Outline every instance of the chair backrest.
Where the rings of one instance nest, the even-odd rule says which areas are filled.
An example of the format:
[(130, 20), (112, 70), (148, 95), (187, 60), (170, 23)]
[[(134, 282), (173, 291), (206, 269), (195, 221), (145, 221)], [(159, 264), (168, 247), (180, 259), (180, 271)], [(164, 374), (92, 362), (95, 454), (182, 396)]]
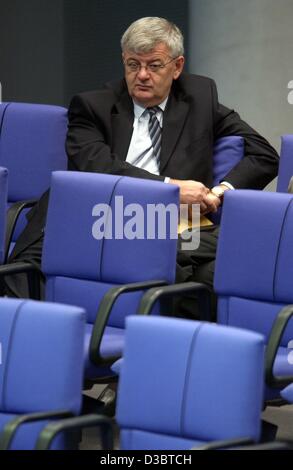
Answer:
[(237, 165), (242, 159), (244, 155), (244, 138), (240, 136), (229, 136), (218, 139), (215, 143), (213, 154), (213, 184), (218, 185), (225, 177), (233, 167)]
[[(5, 424), (17, 415), (43, 411), (67, 410), (75, 414), (79, 414), (81, 403), (81, 394), (83, 379), (83, 348), (85, 321), (85, 313), (81, 308), (42, 302), (2, 298), (0, 302), (1, 313), (0, 322), (1, 363), (0, 372), (0, 433)], [(23, 425), (17, 433), (13, 441), (13, 449), (33, 449), (38, 433), (46, 423), (42, 422)]]
[(281, 142), (280, 159), (278, 175), (277, 188), (277, 192), (287, 192), (288, 188), (289, 182), (293, 174), (293, 135), (283, 135), (281, 138)]
[(116, 419), (120, 427), (121, 448), (125, 450), (146, 449), (186, 449), (204, 444), (211, 441), (247, 437), (258, 440), (260, 430), (260, 420), (263, 392), (264, 339), (261, 335), (234, 328), (229, 328), (213, 324), (162, 317), (137, 317), (127, 318), (126, 341), (123, 364), (119, 383)]
[[(65, 150), (65, 141), (67, 129), (67, 109), (58, 106), (22, 103), (11, 103), (2, 104), (2, 120), (0, 111), (0, 123), (1, 127), (0, 142), (0, 165), (7, 168), (9, 172), (8, 197), (8, 205), (18, 201), (38, 198), (49, 188), (52, 170), (65, 170), (67, 166), (67, 158)], [(25, 210), (18, 221), (12, 240), (16, 240), (26, 223)]]
[(8, 171), (6, 168), (0, 167), (0, 263), (2, 263), (4, 259), (5, 251), (5, 243), (6, 223), (7, 198), (8, 186)]
[(62, 170), (67, 168), (67, 159), (65, 149), (65, 140), (67, 129), (67, 109), (57, 106), (21, 103), (8, 103), (3, 118), (0, 143), (0, 165), (6, 167), (9, 171), (9, 188), (8, 197), (10, 202), (40, 197), (44, 191), (50, 187), (51, 172), (55, 170)]
[[(42, 270), (47, 276), (47, 299), (83, 306), (87, 312), (87, 322), (94, 323), (100, 301), (109, 288), (123, 284), (158, 279), (165, 280), (170, 283), (174, 282), (177, 239), (171, 238), (168, 226), (165, 238), (155, 234), (151, 238), (147, 232), (157, 224), (148, 219), (148, 209), (160, 203), (162, 211), (159, 221), (164, 220), (164, 208), (170, 204), (177, 215), (178, 199), (179, 195), (177, 186), (154, 181), (102, 174), (78, 172), (54, 172), (52, 179), (42, 261)], [(116, 303), (109, 321), (109, 325), (123, 328), (125, 316), (136, 311), (142, 292), (124, 294)], [(103, 237), (102, 226), (111, 237)], [(128, 238), (123, 233), (123, 229), (128, 230)]]
[[(214, 285), (216, 291), (218, 295), (218, 321), (223, 324), (231, 325), (256, 331), (262, 333), (268, 339), (276, 316), (285, 305), (293, 303), (293, 291), (292, 287), (293, 269), (293, 196), (288, 194), (281, 194), (248, 190), (240, 190), (227, 193), (225, 197), (217, 254)], [(290, 365), (286, 360), (288, 342), (293, 338), (293, 321), (289, 321), (281, 343), (283, 350), (284, 358), (280, 360), (281, 376)], [(288, 375), (293, 375), (291, 364), (291, 373), (287, 369)]]
[[(229, 136), (218, 139), (215, 143), (213, 151), (213, 185), (215, 186), (225, 179), (225, 177), (233, 167), (237, 165), (241, 161), (244, 156), (244, 138), (240, 136)], [(221, 213), (222, 211), (221, 208), (214, 214), (210, 214), (209, 217), (214, 223), (219, 224), (221, 219)]]

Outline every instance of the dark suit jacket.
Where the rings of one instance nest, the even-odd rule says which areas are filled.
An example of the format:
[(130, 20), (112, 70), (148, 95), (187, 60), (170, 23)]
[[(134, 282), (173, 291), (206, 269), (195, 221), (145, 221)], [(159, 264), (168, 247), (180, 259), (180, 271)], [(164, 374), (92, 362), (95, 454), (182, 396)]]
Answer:
[[(226, 175), (225, 180), (229, 182), (236, 188), (248, 188), (261, 189), (277, 175), (278, 155), (268, 142), (242, 120), (237, 113), (218, 103), (216, 85), (212, 79), (195, 75), (183, 74), (178, 80), (174, 81), (164, 114), (160, 160), (160, 177), (131, 165), (125, 161), (132, 134), (134, 117), (132, 101), (128, 93), (125, 80), (108, 83), (102, 90), (79, 94), (73, 98), (69, 110), (69, 126), (66, 146), (68, 157), (68, 170), (117, 174), (135, 177), (162, 180), (167, 176), (178, 179), (191, 179), (200, 181), (209, 187), (213, 186), (212, 159), (214, 140), (229, 135), (242, 135), (245, 139), (245, 158)], [(37, 206), (29, 215), (30, 222), (19, 239), (12, 255), (12, 259), (26, 247), (40, 237), (45, 222), (48, 199), (48, 194), (44, 194)]]

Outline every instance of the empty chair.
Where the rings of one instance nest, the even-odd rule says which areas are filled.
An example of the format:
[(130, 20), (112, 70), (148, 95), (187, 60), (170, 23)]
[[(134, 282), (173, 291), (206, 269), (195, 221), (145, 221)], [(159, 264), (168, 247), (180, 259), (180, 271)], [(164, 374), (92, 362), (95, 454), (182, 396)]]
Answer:
[(293, 174), (293, 135), (283, 135), (281, 138), (281, 142), (280, 161), (278, 174), (277, 191), (280, 192), (287, 192), (288, 188), (289, 182)]
[[(175, 236), (171, 234), (169, 224), (164, 225), (164, 218), (168, 213), (167, 207), (173, 207), (173, 212), (177, 217), (179, 193), (177, 186), (154, 181), (102, 174), (75, 172), (54, 172), (52, 181), (42, 260), (42, 270), (46, 276), (46, 300), (82, 306), (87, 311), (87, 321), (84, 350), (87, 379), (108, 375), (114, 376), (109, 367), (114, 360), (122, 354), (124, 343), (124, 327), (125, 317), (130, 314), (135, 314), (144, 289), (153, 286), (174, 282), (177, 241), (177, 221), (175, 221)], [(16, 267), (12, 264), (5, 267), (7, 273)], [(159, 218), (155, 210), (156, 206), (159, 211)], [(160, 221), (164, 226), (159, 227)], [(4, 273), (3, 266), (0, 273)]]
[[(262, 335), (234, 328), (230, 328), (208, 323), (159, 317), (136, 317), (127, 318), (126, 341), (123, 366), (119, 383), (116, 419), (120, 429), (120, 442), (122, 450), (181, 450), (193, 448), (205, 448), (252, 442), (259, 440), (263, 391), (264, 341)], [(100, 422), (93, 415), (49, 425), (38, 440), (38, 448), (47, 448), (55, 435), (63, 429), (82, 427)]]
[[(249, 329), (262, 333), (268, 342), (272, 329), (280, 311), (288, 304), (293, 304), (293, 293), (291, 283), (293, 272), (292, 262), (293, 256), (293, 195), (269, 193), (256, 191), (237, 191), (226, 194), (217, 254), (215, 278), (215, 289), (218, 295), (218, 321), (223, 324)], [(273, 372), (274, 376), (293, 377), (293, 365), (287, 360), (290, 352), (288, 345), (293, 336), (293, 322), (290, 318), (291, 313), (286, 320), (286, 327), (281, 339), (274, 364)], [(279, 396), (279, 389), (267, 389), (266, 399)]]
[[(288, 359), (290, 352), (290, 342), (293, 336), (293, 308), (287, 308), (287, 304), (293, 304), (293, 293), (291, 282), (293, 275), (293, 195), (248, 190), (228, 191), (225, 197), (217, 252), (214, 287), (218, 297), (218, 322), (222, 324), (255, 331), (264, 335), (268, 350), (266, 379), (267, 385), (265, 396), (267, 400), (279, 397), (281, 388), (293, 381), (293, 364)], [(155, 288), (146, 293), (141, 301), (140, 312), (146, 314), (150, 312), (155, 302), (164, 297), (189, 291), (204, 291), (204, 285), (189, 282), (174, 286)], [(208, 312), (203, 310), (202, 314), (208, 319)]]
[(50, 186), (51, 172), (55, 170), (65, 170), (67, 166), (67, 159), (65, 149), (65, 140), (67, 129), (67, 109), (57, 106), (21, 103), (5, 103), (0, 106), (0, 165), (9, 169), (8, 205), (17, 204), (8, 216), (8, 228), (9, 234), (7, 242), (7, 251), (9, 247), (11, 233), (14, 229), (13, 240), (14, 242), (26, 223), (23, 211), (15, 229), (16, 217), (23, 208), (32, 206), (34, 200), (38, 199)]
[[(85, 313), (81, 308), (49, 303), (15, 299), (1, 298), (0, 303), (0, 344), (1, 348), (0, 387), (0, 449), (34, 449), (37, 435), (50, 419), (79, 414), (81, 405), (81, 395), (83, 375), (83, 361), (82, 357), (85, 322)], [(63, 448), (67, 446), (64, 436), (55, 442), (54, 448)]]

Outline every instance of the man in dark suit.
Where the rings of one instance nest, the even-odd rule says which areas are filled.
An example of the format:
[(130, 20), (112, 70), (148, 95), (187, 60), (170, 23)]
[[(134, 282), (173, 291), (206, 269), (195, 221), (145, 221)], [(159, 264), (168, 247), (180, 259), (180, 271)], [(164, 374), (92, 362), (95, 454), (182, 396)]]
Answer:
[[(164, 19), (151, 17), (138, 20), (127, 29), (122, 38), (122, 57), (125, 69), (125, 79), (109, 83), (101, 90), (80, 94), (73, 98), (69, 110), (69, 126), (66, 146), (68, 155), (68, 170), (74, 170), (116, 174), (163, 181), (167, 184), (177, 184), (180, 188), (180, 201), (190, 205), (199, 203), (202, 215), (216, 211), (222, 202), (225, 191), (240, 188), (261, 189), (277, 175), (278, 156), (269, 143), (242, 120), (237, 113), (218, 103), (216, 86), (212, 79), (183, 73), (184, 57), (182, 34), (176, 26)], [(178, 252), (177, 282), (181, 282), (190, 279), (203, 282), (212, 287), (218, 228), (202, 230), (200, 248), (194, 252)], [(29, 224), (20, 237), (9, 261), (29, 260), (40, 266), (43, 229), (45, 225), (48, 194), (45, 194), (29, 216)], [(230, 135), (242, 135), (245, 140), (245, 157), (225, 177), (219, 186), (212, 187), (213, 149), (215, 139)], [(22, 276), (7, 277), (7, 295), (26, 296), (26, 291)]]

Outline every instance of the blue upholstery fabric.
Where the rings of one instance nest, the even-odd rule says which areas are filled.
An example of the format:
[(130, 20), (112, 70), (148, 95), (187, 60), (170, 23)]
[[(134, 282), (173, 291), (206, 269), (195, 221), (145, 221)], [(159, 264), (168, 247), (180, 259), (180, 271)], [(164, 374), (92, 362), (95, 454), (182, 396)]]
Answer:
[(229, 171), (240, 162), (244, 155), (244, 141), (243, 137), (239, 136), (229, 136), (218, 139), (215, 143), (213, 157), (213, 184), (217, 185), (224, 180)]
[[(162, 317), (129, 317), (127, 321), (125, 354), (119, 383), (116, 419), (122, 431), (122, 444), (124, 449), (186, 449), (191, 447), (191, 441), (203, 443), (211, 441), (248, 436), (257, 440), (259, 436), (261, 407), (263, 396), (263, 375), (264, 341), (261, 335), (234, 328), (228, 328), (213, 324)], [(143, 380), (136, 380), (143, 372)]]
[[(244, 156), (244, 138), (240, 136), (229, 136), (218, 139), (215, 143), (214, 147), (213, 160), (213, 185), (215, 186), (219, 184), (224, 181), (226, 176), (232, 168), (240, 162)], [(220, 223), (222, 210), (220, 206), (217, 212), (213, 214), (209, 214), (209, 217), (213, 223), (218, 224)]]
[[(159, 279), (172, 283), (175, 278), (177, 239), (171, 239), (167, 233), (167, 239), (147, 238), (148, 223), (144, 224), (143, 239), (128, 240), (125, 236), (120, 239), (96, 239), (93, 235), (93, 226), (98, 219), (93, 214), (93, 208), (98, 204), (106, 204), (112, 209), (113, 219), (109, 210), (106, 224), (110, 224), (111, 220), (115, 221), (115, 196), (123, 197), (124, 206), (135, 203), (140, 205), (146, 212), (147, 204), (173, 204), (177, 215), (178, 190), (176, 186), (152, 181), (111, 175), (75, 172), (53, 172), (42, 262), (42, 269), (47, 278), (46, 293), (46, 300), (82, 306), (86, 311), (88, 327), (87, 332), (88, 337), (84, 344), (89, 345), (90, 331), (95, 320), (100, 302), (104, 295), (110, 288), (124, 284)], [(102, 346), (102, 353), (106, 356), (122, 352), (124, 345), (124, 330), (125, 317), (136, 312), (142, 292), (124, 294), (116, 302), (109, 320)], [(86, 375), (98, 375), (102, 372), (89, 363), (87, 351), (85, 355)]]
[(18, 103), (9, 103), (4, 116), (2, 127), (0, 145), (0, 164), (10, 170), (9, 193), (9, 201), (15, 201), (39, 197), (50, 185), (51, 172), (60, 169), (66, 169), (67, 161), (64, 144), (67, 128), (67, 112), (65, 108), (55, 106)]
[(281, 143), (280, 160), (278, 176), (277, 187), (277, 192), (287, 192), (290, 179), (293, 174), (293, 135), (285, 135), (281, 137)]
[[(0, 430), (9, 419), (17, 415), (43, 411), (68, 410), (75, 414), (79, 414), (81, 403), (81, 394), (83, 378), (83, 362), (82, 357), (85, 322), (85, 313), (81, 308), (42, 302), (9, 299), (3, 298), (0, 303), (1, 312), (0, 319), (0, 333), (2, 348), (2, 364), (0, 370)], [(13, 449), (33, 448), (35, 439), (42, 423), (33, 423), (22, 426), (13, 442)]]
[(4, 246), (5, 242), (6, 224), (6, 215), (7, 203), (8, 181), (8, 169), (0, 167), (0, 263), (2, 263), (4, 258), (4, 253), (5, 249)]
[[(67, 109), (57, 106), (21, 103), (5, 103), (0, 106), (0, 165), (9, 169), (8, 206), (17, 201), (39, 198), (50, 187), (51, 172), (55, 170), (65, 170), (67, 166), (67, 158), (65, 150), (65, 140), (67, 129)], [(18, 219), (13, 235), (13, 242), (17, 239), (27, 222), (25, 215), (28, 210), (24, 210)]]
[(206, 442), (193, 439), (188, 439), (177, 436), (173, 436), (164, 434), (156, 433), (145, 431), (138, 429), (123, 429), (120, 433), (120, 445), (121, 449), (126, 450), (184, 450), (190, 449), (194, 447), (199, 447), (207, 443)]
[[(214, 287), (219, 296), (218, 307), (218, 321), (223, 324), (249, 329), (262, 333), (268, 339), (274, 321), (279, 312), (285, 305), (293, 303), (292, 277), (293, 273), (292, 263), (293, 247), (293, 195), (253, 191), (234, 191), (228, 193), (225, 197), (217, 255)], [(293, 365), (284, 359), (289, 355), (288, 343), (293, 336), (293, 320), (291, 320), (282, 339), (281, 344), (274, 367), (274, 372), (281, 375), (293, 375)]]

